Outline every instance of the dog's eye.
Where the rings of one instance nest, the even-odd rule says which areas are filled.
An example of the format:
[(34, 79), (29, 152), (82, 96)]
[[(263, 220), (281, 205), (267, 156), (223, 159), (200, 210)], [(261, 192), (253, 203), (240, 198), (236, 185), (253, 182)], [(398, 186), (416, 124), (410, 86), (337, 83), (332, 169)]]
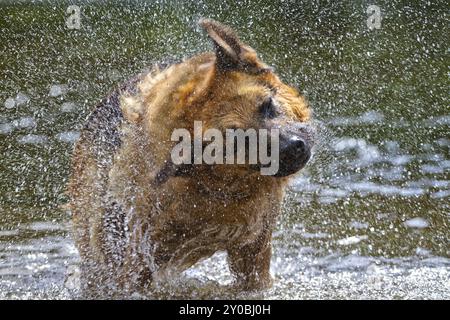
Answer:
[(265, 118), (273, 119), (277, 117), (279, 114), (276, 107), (273, 102), (272, 98), (267, 98), (259, 107), (259, 111), (261, 115)]

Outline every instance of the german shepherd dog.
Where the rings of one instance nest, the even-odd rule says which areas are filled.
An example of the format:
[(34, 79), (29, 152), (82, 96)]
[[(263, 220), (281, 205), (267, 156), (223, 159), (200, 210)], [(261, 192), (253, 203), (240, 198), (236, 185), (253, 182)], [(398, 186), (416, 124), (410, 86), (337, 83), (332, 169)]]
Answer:
[[(256, 290), (270, 287), (273, 281), (269, 271), (271, 256), (271, 237), (289, 178), (304, 167), (310, 158), (313, 138), (310, 122), (311, 111), (305, 98), (295, 89), (282, 82), (272, 69), (260, 60), (254, 50), (242, 42), (230, 28), (210, 19), (201, 19), (199, 23), (214, 44), (215, 52), (202, 53), (182, 62), (170, 65), (157, 65), (120, 86), (99, 104), (87, 120), (74, 150), (72, 174), (69, 185), (70, 207), (73, 217), (74, 236), (81, 258), (82, 289), (106, 292), (115, 289), (121, 292), (143, 292), (151, 287), (152, 282), (174, 272), (180, 272), (218, 251), (226, 251), (230, 270), (235, 277), (237, 287), (242, 290)], [(178, 165), (171, 160), (171, 151), (176, 143), (170, 138), (174, 130), (180, 128), (194, 132), (194, 121), (202, 121), (202, 131), (214, 128), (224, 132), (228, 129), (279, 129), (279, 169), (275, 175), (264, 175), (251, 164), (212, 164)]]

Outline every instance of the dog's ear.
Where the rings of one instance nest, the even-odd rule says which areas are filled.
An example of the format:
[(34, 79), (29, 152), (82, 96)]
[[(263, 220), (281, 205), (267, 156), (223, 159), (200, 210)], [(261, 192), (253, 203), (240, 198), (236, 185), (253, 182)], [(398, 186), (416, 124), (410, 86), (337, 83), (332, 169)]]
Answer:
[(254, 50), (250, 47), (242, 43), (235, 33), (231, 28), (211, 19), (206, 19), (204, 18), (199, 20), (199, 25), (206, 31), (213, 42), (216, 50), (216, 63), (219, 71), (239, 70), (249, 72), (254, 72), (258, 73), (269, 69), (266, 65), (259, 60)]

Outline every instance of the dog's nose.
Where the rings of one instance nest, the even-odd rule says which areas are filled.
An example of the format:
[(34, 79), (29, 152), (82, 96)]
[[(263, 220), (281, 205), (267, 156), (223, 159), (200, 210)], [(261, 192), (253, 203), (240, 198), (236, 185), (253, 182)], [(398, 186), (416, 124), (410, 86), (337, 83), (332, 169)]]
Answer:
[(286, 155), (290, 157), (295, 158), (304, 153), (305, 153), (306, 149), (306, 144), (304, 140), (298, 137), (294, 136), (289, 139), (286, 146), (284, 151)]
[(299, 136), (294, 135), (289, 137), (283, 138), (280, 139), (279, 160), (279, 170), (276, 176), (287, 176), (295, 173), (302, 169), (307, 163), (311, 156), (311, 148), (309, 144), (306, 140)]

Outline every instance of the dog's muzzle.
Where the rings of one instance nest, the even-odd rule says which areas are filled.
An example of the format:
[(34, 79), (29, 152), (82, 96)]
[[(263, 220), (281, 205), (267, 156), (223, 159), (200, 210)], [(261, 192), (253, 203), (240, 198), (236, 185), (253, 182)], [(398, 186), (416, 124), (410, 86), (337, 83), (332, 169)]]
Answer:
[(288, 129), (280, 131), (279, 146), (279, 169), (275, 176), (278, 177), (283, 177), (291, 175), (303, 169), (311, 157), (311, 152), (313, 145), (313, 138), (314, 132), (310, 126), (303, 124), (296, 124)]

